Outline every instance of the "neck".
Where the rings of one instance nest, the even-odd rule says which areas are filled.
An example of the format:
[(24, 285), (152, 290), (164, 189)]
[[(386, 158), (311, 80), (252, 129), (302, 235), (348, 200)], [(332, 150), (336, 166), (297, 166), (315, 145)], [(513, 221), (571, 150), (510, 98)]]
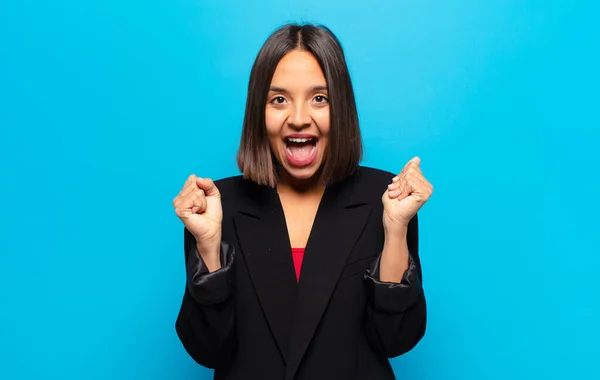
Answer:
[(277, 189), (278, 193), (295, 194), (308, 196), (312, 195), (321, 197), (326, 187), (321, 183), (319, 175), (315, 175), (313, 178), (305, 179), (298, 179), (282, 173), (279, 183), (277, 185)]

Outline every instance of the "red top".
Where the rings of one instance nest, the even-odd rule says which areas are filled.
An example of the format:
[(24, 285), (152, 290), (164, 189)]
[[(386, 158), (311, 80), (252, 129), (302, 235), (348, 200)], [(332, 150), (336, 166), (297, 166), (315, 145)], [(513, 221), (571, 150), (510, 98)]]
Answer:
[(297, 281), (299, 281), (300, 273), (302, 264), (303, 256), (304, 256), (305, 248), (292, 248), (292, 253), (294, 265), (296, 273)]

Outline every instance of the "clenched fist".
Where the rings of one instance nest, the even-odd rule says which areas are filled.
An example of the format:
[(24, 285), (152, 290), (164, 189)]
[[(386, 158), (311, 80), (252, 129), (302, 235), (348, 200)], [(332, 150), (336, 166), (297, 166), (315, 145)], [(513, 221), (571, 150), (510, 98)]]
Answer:
[(433, 191), (433, 187), (425, 178), (420, 168), (420, 159), (417, 156), (408, 162), (403, 169), (392, 181), (382, 198), (384, 209), (383, 221), (386, 229), (391, 229), (396, 230), (406, 228), (409, 222), (423, 205), (430, 197)]
[(195, 238), (198, 251), (211, 272), (220, 267), (219, 255), (219, 251), (222, 232), (222, 221), (223, 217), (221, 199), (219, 191), (212, 180), (191, 175), (185, 183), (181, 191), (178, 196), (174, 198), (173, 203), (176, 214)]

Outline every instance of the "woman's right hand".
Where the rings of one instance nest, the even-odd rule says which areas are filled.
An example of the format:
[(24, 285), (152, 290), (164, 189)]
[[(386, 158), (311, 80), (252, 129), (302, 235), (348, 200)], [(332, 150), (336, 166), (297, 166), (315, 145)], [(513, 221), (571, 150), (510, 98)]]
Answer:
[(173, 203), (176, 214), (181, 220), (190, 233), (195, 237), (197, 249), (206, 265), (211, 272), (220, 268), (220, 261), (219, 254), (222, 231), (222, 221), (223, 217), (221, 199), (220, 193), (213, 181), (207, 178), (200, 178), (192, 174), (185, 183), (180, 193), (174, 198)]

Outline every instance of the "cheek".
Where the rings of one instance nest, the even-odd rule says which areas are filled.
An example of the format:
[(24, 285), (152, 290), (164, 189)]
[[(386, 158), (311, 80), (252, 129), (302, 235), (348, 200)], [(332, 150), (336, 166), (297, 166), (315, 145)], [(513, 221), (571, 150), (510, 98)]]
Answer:
[(281, 136), (281, 127), (282, 123), (280, 114), (267, 109), (265, 113), (265, 125), (268, 139), (271, 150), (273, 154), (278, 157), (280, 156), (280, 149), (279, 145), (282, 143)]
[(315, 118), (315, 120), (317, 124), (322, 137), (326, 137), (325, 138), (329, 136), (330, 128), (330, 121), (329, 112), (322, 114)]
[(265, 123), (267, 131), (268, 136), (271, 137), (279, 136), (281, 132), (281, 127), (283, 118), (280, 112), (276, 112), (267, 108), (265, 115)]

